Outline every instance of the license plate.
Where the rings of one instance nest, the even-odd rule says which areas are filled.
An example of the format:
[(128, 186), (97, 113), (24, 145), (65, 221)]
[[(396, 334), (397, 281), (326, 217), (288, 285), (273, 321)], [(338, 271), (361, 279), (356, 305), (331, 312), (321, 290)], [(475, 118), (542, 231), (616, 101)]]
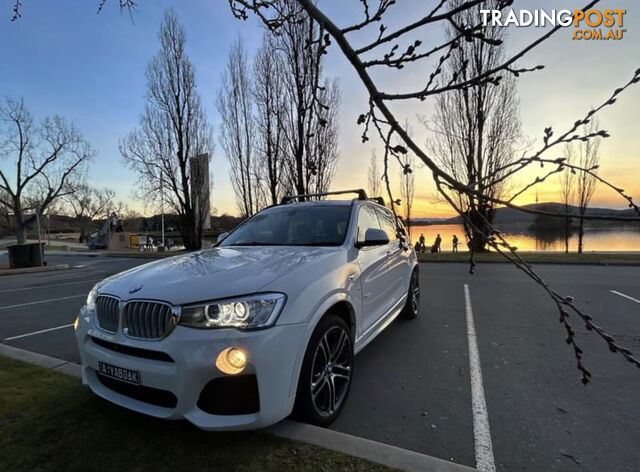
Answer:
[(128, 383), (138, 385), (140, 384), (140, 375), (138, 371), (131, 370), (115, 366), (105, 363), (98, 361), (98, 369), (99, 373), (108, 377)]

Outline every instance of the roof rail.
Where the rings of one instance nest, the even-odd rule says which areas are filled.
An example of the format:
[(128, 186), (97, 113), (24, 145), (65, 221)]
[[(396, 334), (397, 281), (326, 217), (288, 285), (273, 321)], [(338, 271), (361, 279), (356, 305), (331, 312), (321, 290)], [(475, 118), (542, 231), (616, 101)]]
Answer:
[(322, 197), (332, 195), (339, 195), (353, 193), (357, 194), (359, 200), (367, 200), (367, 196), (365, 190), (361, 189), (356, 189), (350, 190), (318, 193), (311, 194), (289, 195), (283, 197), (280, 204), (286, 204), (291, 202), (297, 199), (300, 201), (303, 199), (315, 197)]
[(370, 197), (369, 200), (379, 204), (383, 206), (385, 206), (385, 202), (383, 197), (379, 196), (375, 197)]

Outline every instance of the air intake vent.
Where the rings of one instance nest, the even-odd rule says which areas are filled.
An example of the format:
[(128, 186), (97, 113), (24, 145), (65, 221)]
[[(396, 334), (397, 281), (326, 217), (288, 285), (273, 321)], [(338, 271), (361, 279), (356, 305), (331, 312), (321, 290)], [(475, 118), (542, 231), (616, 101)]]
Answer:
[(173, 328), (175, 324), (171, 306), (162, 303), (143, 301), (132, 301), (125, 304), (123, 326), (125, 330), (125, 334), (131, 337), (146, 339), (160, 339), (167, 335)]
[(119, 320), (119, 300), (113, 297), (105, 296), (98, 296), (96, 302), (97, 319), (99, 327), (104, 330), (113, 333), (117, 331)]

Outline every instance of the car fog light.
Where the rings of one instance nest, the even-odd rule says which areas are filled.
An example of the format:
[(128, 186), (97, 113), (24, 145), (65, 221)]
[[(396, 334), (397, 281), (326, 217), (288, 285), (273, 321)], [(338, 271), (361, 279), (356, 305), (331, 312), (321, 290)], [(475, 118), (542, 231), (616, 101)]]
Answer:
[(224, 349), (218, 356), (216, 362), (216, 367), (225, 373), (233, 375), (242, 372), (246, 366), (247, 362), (247, 358), (246, 353), (243, 349), (235, 347)]

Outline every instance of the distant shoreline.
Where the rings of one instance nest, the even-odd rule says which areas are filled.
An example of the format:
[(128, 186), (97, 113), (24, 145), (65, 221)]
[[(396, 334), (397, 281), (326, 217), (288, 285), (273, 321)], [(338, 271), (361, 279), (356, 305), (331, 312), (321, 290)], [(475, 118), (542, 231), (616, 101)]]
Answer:
[[(626, 230), (635, 230), (640, 231), (640, 221), (636, 222), (612, 221), (607, 221), (585, 220), (585, 229), (596, 229), (604, 231), (613, 230), (623, 228)], [(533, 223), (522, 221), (499, 223), (494, 223), (494, 227), (506, 229), (518, 229), (532, 232), (536, 230), (541, 230), (543, 231), (547, 229), (551, 230), (556, 228), (551, 227), (547, 228), (541, 224), (534, 228)], [(413, 227), (440, 226), (463, 226), (463, 221), (453, 222), (448, 219), (443, 221), (431, 221), (427, 222), (415, 221), (409, 221), (408, 226)], [(575, 222), (572, 227), (576, 226)]]

